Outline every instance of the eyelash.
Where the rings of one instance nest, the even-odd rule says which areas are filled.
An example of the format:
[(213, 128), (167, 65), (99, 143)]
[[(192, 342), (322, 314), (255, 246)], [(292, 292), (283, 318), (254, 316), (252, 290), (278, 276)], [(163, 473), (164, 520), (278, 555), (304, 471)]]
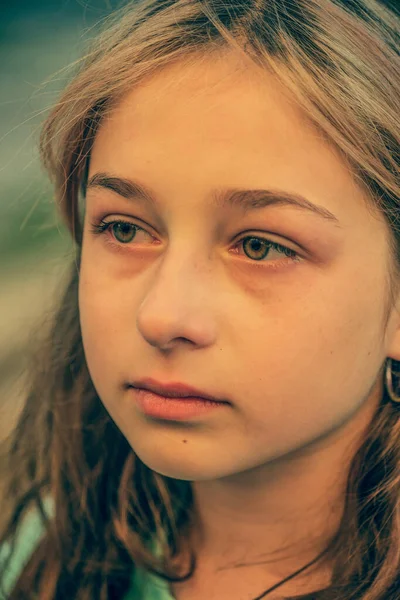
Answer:
[[(252, 239), (261, 240), (269, 245), (270, 249), (276, 250), (287, 256), (291, 262), (300, 262), (301, 260), (297, 252), (287, 247), (260, 236), (254, 235), (250, 235), (242, 238), (236, 242), (236, 247), (242, 242), (248, 239)], [(96, 235), (105, 234), (113, 225), (117, 224), (130, 225), (137, 231), (143, 231), (144, 233), (148, 233), (145, 229), (135, 224), (128, 221), (120, 220), (106, 221), (102, 220), (98, 223), (91, 223), (91, 232)], [(116, 243), (108, 242), (119, 250), (126, 244), (117, 241)], [(266, 262), (264, 258), (258, 261), (249, 257), (247, 257), (251, 262), (258, 263)], [(270, 268), (279, 268), (280, 263), (270, 265)]]

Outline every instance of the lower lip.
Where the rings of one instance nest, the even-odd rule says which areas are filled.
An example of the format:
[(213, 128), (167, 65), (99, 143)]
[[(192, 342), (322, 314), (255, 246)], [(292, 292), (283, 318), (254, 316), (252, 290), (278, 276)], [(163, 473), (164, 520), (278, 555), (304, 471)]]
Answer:
[(134, 393), (136, 402), (142, 412), (149, 416), (169, 420), (184, 420), (199, 416), (221, 407), (228, 406), (228, 402), (213, 402), (196, 397), (180, 398), (167, 398), (143, 389), (134, 388), (130, 388)]

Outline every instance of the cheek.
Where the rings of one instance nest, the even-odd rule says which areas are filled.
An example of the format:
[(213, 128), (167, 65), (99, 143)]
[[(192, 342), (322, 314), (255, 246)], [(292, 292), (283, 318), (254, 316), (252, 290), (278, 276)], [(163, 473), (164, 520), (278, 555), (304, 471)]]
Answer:
[(251, 316), (236, 315), (235, 334), (235, 345), (241, 349), (238, 362), (230, 376), (230, 389), (235, 391), (236, 397), (242, 399), (246, 419), (251, 419), (252, 427), (258, 428), (280, 423), (282, 427), (280, 435), (288, 433), (288, 428), (292, 428), (291, 436), (301, 435), (301, 428), (321, 429), (346, 418), (358, 408), (368, 392), (379, 368), (381, 358), (379, 320), (376, 314), (378, 299), (350, 297), (342, 294), (331, 295), (320, 292), (317, 303), (310, 295), (308, 302), (303, 299), (290, 304), (284, 300), (274, 307), (252, 307)]
[(131, 368), (131, 364), (135, 359), (135, 351), (138, 339), (137, 334), (136, 319), (140, 296), (141, 285), (132, 286), (132, 278), (110, 276), (110, 268), (106, 265), (102, 266), (87, 252), (86, 256), (82, 258), (79, 287), (79, 311), (83, 345), (88, 369), (95, 388), (104, 403), (110, 405), (121, 383), (126, 380), (126, 374)]
[(79, 288), (79, 314), (83, 345), (89, 373), (97, 391), (101, 397), (107, 397), (107, 391), (112, 380), (112, 370), (115, 378), (115, 366), (112, 359), (117, 347), (117, 324), (116, 314), (120, 313), (115, 303), (115, 295), (111, 293), (110, 285), (106, 285), (106, 280), (99, 270), (86, 265), (82, 260)]

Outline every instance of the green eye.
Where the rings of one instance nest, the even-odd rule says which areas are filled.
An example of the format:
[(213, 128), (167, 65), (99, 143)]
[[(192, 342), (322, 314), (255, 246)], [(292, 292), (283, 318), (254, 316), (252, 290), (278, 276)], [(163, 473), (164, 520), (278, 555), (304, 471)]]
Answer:
[[(126, 222), (114, 222), (111, 228), (117, 240), (123, 243), (128, 243), (132, 241), (136, 235), (137, 231), (141, 228), (133, 224)], [(121, 236), (121, 240), (118, 236)]]
[(298, 255), (294, 250), (265, 238), (254, 236), (249, 236), (239, 240), (238, 245), (242, 244), (246, 256), (251, 259), (256, 261), (260, 261), (266, 258), (269, 254), (271, 249), (276, 251), (290, 258), (295, 259)]

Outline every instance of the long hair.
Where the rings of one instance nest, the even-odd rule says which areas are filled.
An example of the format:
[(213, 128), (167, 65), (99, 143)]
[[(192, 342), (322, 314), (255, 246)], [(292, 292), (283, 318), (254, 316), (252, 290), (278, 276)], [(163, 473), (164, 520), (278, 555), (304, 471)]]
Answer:
[[(14, 586), (10, 599), (35, 597), (41, 600), (78, 597), (83, 600), (122, 598), (138, 565), (173, 582), (191, 578), (197, 563), (192, 553), (189, 568), (184, 570), (185, 541), (193, 519), (194, 505), (190, 482), (175, 480), (154, 472), (140, 461), (105, 409), (92, 384), (85, 361), (78, 312), (78, 290), (82, 235), (82, 211), (91, 149), (99, 123), (127, 92), (171, 63), (189, 64), (213, 53), (236, 51), (252, 64), (275, 75), (293, 95), (323, 137), (339, 151), (364, 191), (368, 209), (384, 217), (388, 227), (387, 302), (381, 318), (386, 323), (400, 284), (400, 187), (399, 174), (400, 106), (399, 15), (393, 3), (370, 0), (137, 0), (117, 11), (93, 45), (43, 125), (40, 146), (42, 160), (54, 185), (56, 201), (74, 242), (75, 253), (55, 314), (37, 326), (37, 347), (32, 354), (26, 400), (18, 422), (6, 442), (6, 476), (4, 490), (7, 506), (2, 512), (0, 542), (12, 543), (22, 519), (32, 510), (42, 515), (45, 532)], [(398, 598), (400, 565), (400, 419), (385, 390), (382, 401), (352, 461), (348, 479), (343, 519), (325, 554), (334, 562), (332, 584), (319, 597), (329, 600), (385, 600)], [(154, 555), (148, 544), (154, 537), (162, 543), (162, 558)], [(54, 500), (55, 514), (49, 519), (44, 503), (48, 496)]]

